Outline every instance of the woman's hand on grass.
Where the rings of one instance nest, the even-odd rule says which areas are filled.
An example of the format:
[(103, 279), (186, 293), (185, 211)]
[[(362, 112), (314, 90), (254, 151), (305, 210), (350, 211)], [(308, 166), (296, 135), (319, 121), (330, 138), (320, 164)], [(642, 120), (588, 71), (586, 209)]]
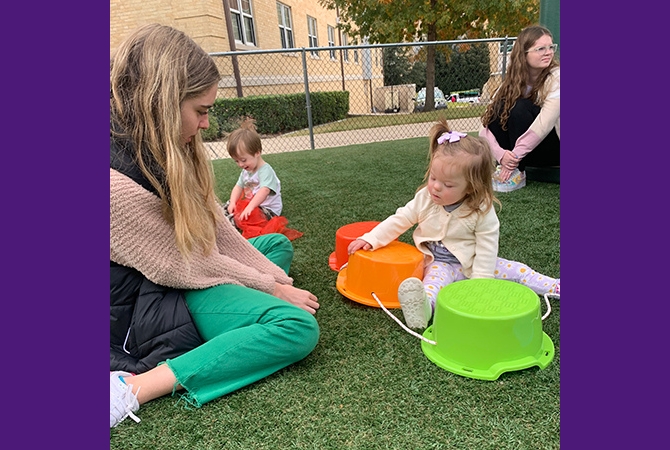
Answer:
[(318, 298), (310, 292), (293, 286), (276, 283), (273, 295), (294, 305), (314, 315), (320, 306), (318, 302)]

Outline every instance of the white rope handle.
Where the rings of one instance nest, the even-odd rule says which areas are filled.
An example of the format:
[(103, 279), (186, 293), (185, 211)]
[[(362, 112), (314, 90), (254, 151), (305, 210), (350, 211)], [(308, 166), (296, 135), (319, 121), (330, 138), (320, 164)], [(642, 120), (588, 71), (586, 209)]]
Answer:
[(410, 329), (404, 324), (395, 316), (387, 310), (378, 298), (374, 292), (371, 292), (372, 296), (383, 310), (385, 312), (395, 321), (406, 331), (410, 334), (432, 345), (437, 345), (437, 342), (428, 339), (421, 335), (422, 334), (417, 333)]
[[(420, 334), (415, 332), (409, 328), (404, 324), (386, 308), (384, 306), (375, 293), (371, 291), (371, 294), (376, 301), (385, 313), (395, 321), (406, 331), (410, 334), (432, 345), (437, 345), (437, 342), (426, 338)], [(551, 306), (549, 301), (549, 297), (556, 298), (561, 298), (555, 294), (544, 293), (544, 297), (547, 307), (547, 311), (542, 317), (543, 322), (550, 314), (551, 312)]]
[(556, 298), (560, 299), (560, 295), (556, 294), (546, 293), (545, 292), (544, 297), (547, 307), (547, 311), (542, 317), (543, 322), (548, 316), (549, 316), (551, 312), (551, 308), (549, 300), (549, 297)]

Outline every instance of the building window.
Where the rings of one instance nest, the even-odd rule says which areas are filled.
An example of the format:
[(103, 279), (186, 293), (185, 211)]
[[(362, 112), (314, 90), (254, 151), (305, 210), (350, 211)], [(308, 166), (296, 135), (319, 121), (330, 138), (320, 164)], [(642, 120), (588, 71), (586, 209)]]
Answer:
[[(328, 46), (330, 47), (334, 47), (335, 45), (335, 31), (334, 27), (330, 26), (327, 27), (328, 37)], [(330, 52), (330, 59), (335, 61), (336, 57), (336, 51), (331, 49), (329, 52)]]
[(223, 0), (229, 3), (231, 14), (232, 24), (235, 40), (247, 45), (256, 45), (255, 30), (250, 0)]
[[(308, 35), (309, 47), (318, 47), (317, 26), (317, 22), (315, 18), (307, 16), (308, 30)], [(318, 57), (318, 51), (314, 50), (310, 50), (313, 57)]]
[(291, 8), (281, 3), (277, 2), (277, 9), (279, 28), (282, 48), (294, 48), (293, 32), (292, 27), (291, 12)]
[[(342, 46), (347, 46), (348, 44), (348, 38), (346, 34), (344, 33), (341, 34), (342, 40)], [(343, 60), (348, 63), (349, 59), (348, 49), (343, 49)]]

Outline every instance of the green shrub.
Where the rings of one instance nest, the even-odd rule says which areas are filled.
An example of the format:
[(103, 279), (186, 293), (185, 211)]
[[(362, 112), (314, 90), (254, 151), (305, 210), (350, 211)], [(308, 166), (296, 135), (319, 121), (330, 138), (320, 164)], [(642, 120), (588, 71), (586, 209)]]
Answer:
[(312, 109), (313, 119), (313, 125), (318, 125), (344, 119), (347, 115), (349, 108), (349, 91), (336, 91), (334, 92), (316, 92), (310, 94), (310, 101)]
[[(275, 134), (289, 132), (309, 127), (306, 109), (306, 97), (304, 93), (294, 94), (253, 96), (238, 98), (217, 99), (210, 111), (210, 118), (215, 116), (224, 129), (223, 133), (236, 129), (243, 117), (250, 117), (255, 119), (257, 129), (260, 134)], [(349, 93), (345, 91), (336, 91), (334, 92), (318, 92), (310, 93), (310, 98), (313, 126), (339, 120), (346, 118), (349, 108)]]
[(201, 135), (204, 141), (214, 141), (218, 139), (221, 135), (220, 127), (218, 118), (215, 115), (211, 114), (209, 116), (209, 128), (201, 130)]
[(223, 136), (230, 134), (233, 131), (239, 128), (244, 118), (245, 117), (231, 117), (224, 121), (219, 123), (220, 133)]

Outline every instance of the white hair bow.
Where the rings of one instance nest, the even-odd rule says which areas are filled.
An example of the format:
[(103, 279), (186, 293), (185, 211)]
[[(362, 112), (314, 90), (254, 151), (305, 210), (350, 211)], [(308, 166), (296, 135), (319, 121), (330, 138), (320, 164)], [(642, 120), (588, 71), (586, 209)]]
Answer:
[(468, 137), (466, 133), (461, 133), (457, 131), (453, 131), (451, 132), (447, 132), (443, 133), (439, 138), (438, 136), (437, 143), (440, 144), (440, 145), (444, 143), (448, 140), (449, 143), (452, 143), (460, 141), (460, 138), (464, 137)]

